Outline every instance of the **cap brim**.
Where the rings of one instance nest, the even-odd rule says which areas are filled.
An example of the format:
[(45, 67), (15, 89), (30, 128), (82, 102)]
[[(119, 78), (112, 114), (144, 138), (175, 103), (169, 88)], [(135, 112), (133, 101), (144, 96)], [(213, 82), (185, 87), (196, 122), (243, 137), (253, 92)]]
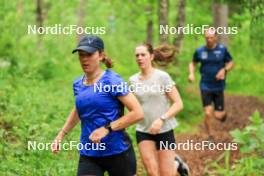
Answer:
[(92, 47), (88, 46), (80, 46), (78, 47), (71, 52), (74, 53), (78, 51), (83, 51), (89, 53), (93, 53), (97, 51), (97, 48)]

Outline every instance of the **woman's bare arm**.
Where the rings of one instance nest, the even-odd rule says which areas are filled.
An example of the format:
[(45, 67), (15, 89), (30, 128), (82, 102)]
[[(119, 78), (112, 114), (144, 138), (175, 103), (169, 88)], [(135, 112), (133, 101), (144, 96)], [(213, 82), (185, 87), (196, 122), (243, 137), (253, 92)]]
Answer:
[(114, 131), (118, 130), (123, 129), (143, 119), (144, 117), (143, 111), (140, 104), (139, 103), (135, 96), (131, 93), (127, 94), (128, 95), (118, 97), (118, 98), (124, 105), (129, 111), (129, 112), (117, 120), (112, 122), (111, 125), (112, 130)]
[(80, 119), (77, 112), (76, 107), (74, 107), (70, 113), (67, 119), (67, 120), (64, 125), (61, 131), (62, 132), (67, 134), (71, 129), (75, 127), (75, 126), (80, 120)]
[(63, 127), (57, 135), (52, 145), (52, 152), (57, 153), (59, 149), (59, 144), (67, 133), (73, 128), (77, 125), (76, 124), (80, 121), (80, 119), (77, 112), (76, 107), (74, 107), (70, 113)]
[(165, 117), (169, 118), (173, 117), (183, 109), (183, 103), (179, 93), (175, 86), (173, 86), (171, 91), (166, 93), (167, 97), (171, 100), (172, 104), (168, 110), (164, 115)]

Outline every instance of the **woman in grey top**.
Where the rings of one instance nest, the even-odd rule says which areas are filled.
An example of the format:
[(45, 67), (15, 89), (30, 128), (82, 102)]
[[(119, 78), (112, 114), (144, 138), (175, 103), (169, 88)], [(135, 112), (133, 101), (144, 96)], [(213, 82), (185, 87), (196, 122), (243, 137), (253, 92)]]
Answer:
[(175, 115), (183, 109), (183, 104), (174, 82), (169, 75), (169, 74), (154, 67), (154, 63), (161, 64), (165, 64), (171, 62), (176, 51), (174, 47), (166, 45), (161, 46), (155, 49), (149, 44), (143, 44), (136, 47), (135, 51), (136, 61), (141, 71), (131, 76), (129, 80), (132, 90), (138, 99), (143, 109), (145, 118), (137, 124), (136, 131), (136, 136), (139, 149), (142, 160), (148, 174), (152, 176), (168, 176), (176, 175), (177, 169), (180, 175), (188, 175), (188, 169), (185, 163), (181, 162), (181, 159), (176, 157), (178, 166), (175, 163), (175, 151), (170, 147), (172, 143), (175, 147), (175, 140), (173, 130), (177, 126)]

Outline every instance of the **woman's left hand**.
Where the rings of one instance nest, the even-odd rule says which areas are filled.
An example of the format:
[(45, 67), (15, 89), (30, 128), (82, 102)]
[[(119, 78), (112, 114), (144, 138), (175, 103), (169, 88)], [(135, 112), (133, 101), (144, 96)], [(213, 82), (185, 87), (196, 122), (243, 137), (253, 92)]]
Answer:
[(152, 124), (149, 130), (149, 133), (154, 135), (158, 133), (160, 130), (163, 124), (163, 121), (159, 118), (155, 120)]
[(93, 131), (89, 137), (90, 140), (94, 143), (100, 143), (101, 139), (105, 137), (109, 132), (109, 130), (104, 127), (101, 127)]

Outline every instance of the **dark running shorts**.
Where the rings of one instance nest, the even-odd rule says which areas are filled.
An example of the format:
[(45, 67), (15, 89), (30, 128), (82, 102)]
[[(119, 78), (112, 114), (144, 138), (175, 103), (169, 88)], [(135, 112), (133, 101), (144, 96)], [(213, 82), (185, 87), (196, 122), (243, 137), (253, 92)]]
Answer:
[(128, 150), (120, 154), (104, 157), (98, 157), (80, 156), (78, 168), (78, 176), (104, 176), (104, 172), (107, 171), (109, 176), (132, 176), (136, 175), (136, 159), (133, 147), (131, 146)]
[(222, 91), (201, 91), (201, 95), (202, 101), (204, 107), (210, 105), (214, 104), (214, 107), (216, 111), (224, 111), (224, 92)]
[[(136, 139), (138, 144), (142, 141), (146, 140), (150, 140), (155, 142), (156, 148), (158, 150), (174, 150), (175, 148), (176, 143), (173, 130), (170, 130), (170, 131), (154, 135), (147, 133), (136, 131)], [(174, 148), (171, 148), (172, 147)]]

